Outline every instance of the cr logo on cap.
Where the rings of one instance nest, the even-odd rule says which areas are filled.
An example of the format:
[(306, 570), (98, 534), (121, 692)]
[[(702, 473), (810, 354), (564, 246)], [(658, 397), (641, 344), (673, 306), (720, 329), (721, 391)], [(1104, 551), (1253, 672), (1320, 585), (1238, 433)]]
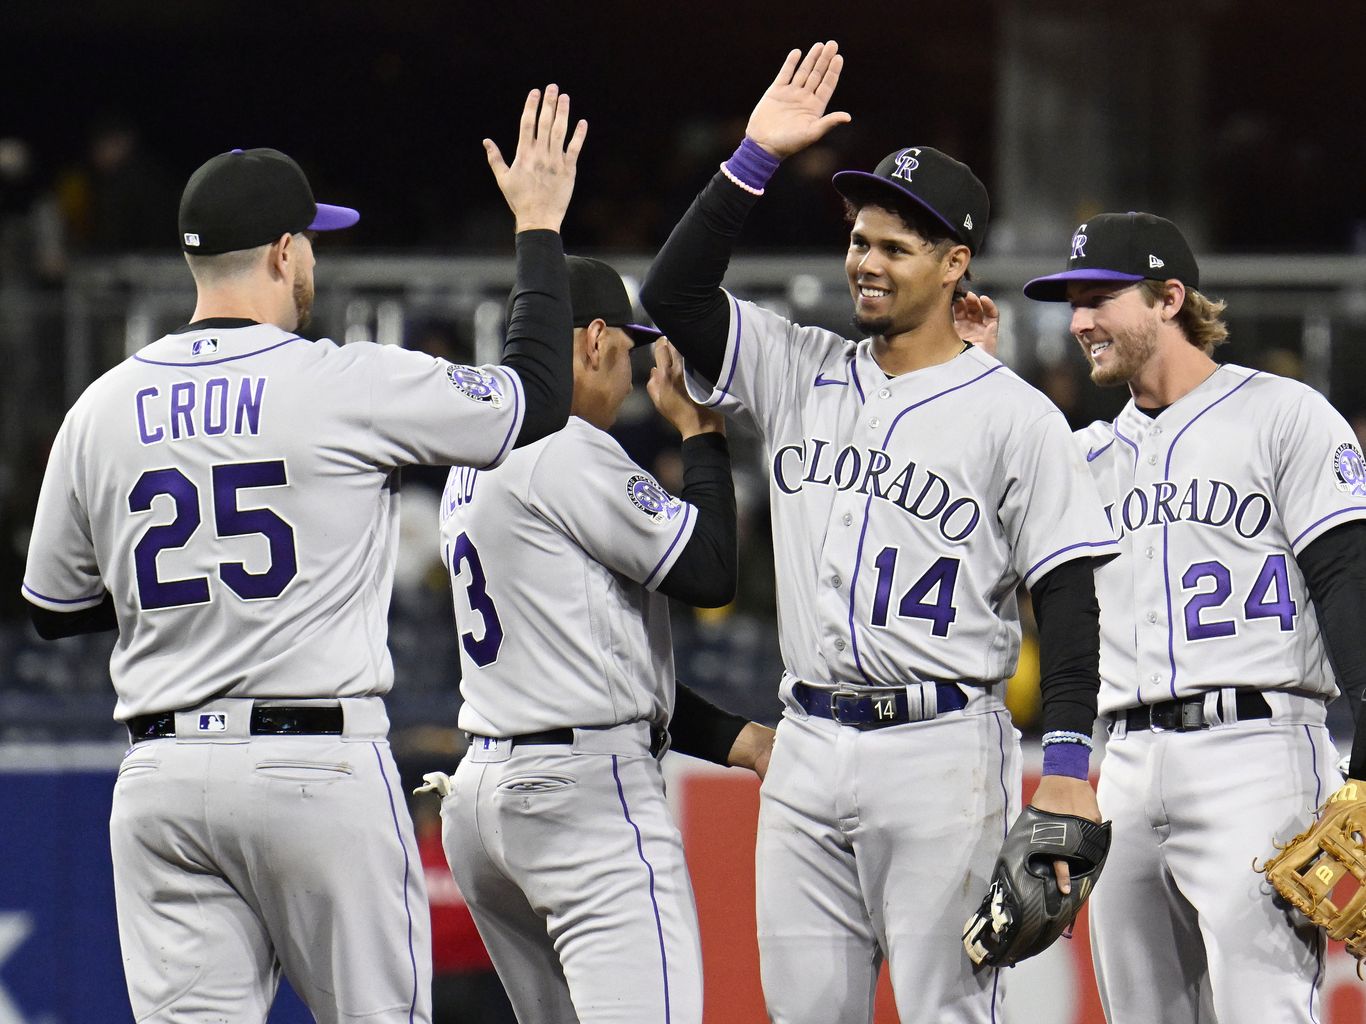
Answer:
[(1084, 247), (1089, 237), (1084, 233), (1087, 226), (1084, 222), (1076, 231), (1072, 239), (1072, 249), (1070, 259), (1074, 260), (1085, 257)]
[(896, 168), (891, 175), (892, 178), (899, 178), (907, 181), (911, 181), (911, 173), (919, 167), (919, 163), (916, 157), (919, 153), (919, 149), (908, 149), (896, 156)]

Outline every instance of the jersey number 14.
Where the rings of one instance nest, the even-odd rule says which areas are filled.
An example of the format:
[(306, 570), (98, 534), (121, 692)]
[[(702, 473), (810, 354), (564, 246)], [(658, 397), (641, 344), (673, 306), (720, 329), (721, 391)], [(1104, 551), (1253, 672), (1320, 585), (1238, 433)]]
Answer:
[[(899, 617), (924, 619), (932, 623), (931, 633), (937, 637), (947, 637), (957, 614), (952, 601), (961, 560), (945, 556), (936, 560), (929, 568), (902, 596), (897, 606), (897, 613)], [(871, 621), (874, 626), (887, 627), (889, 608), (899, 550), (889, 545), (880, 552), (874, 563), (878, 571)]]

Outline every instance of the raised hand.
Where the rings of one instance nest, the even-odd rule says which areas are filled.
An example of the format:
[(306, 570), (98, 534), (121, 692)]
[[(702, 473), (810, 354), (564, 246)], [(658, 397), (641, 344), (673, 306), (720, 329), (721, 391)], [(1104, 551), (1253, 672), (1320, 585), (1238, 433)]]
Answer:
[(838, 45), (834, 40), (815, 44), (803, 58), (800, 50), (791, 50), (778, 74), (751, 114), (746, 130), (747, 136), (772, 155), (785, 158), (819, 140), (834, 126), (851, 122), (851, 116), (845, 112), (824, 113), (840, 77), (844, 59), (838, 52)]
[(957, 334), (961, 339), (982, 349), (992, 356), (997, 354), (1000, 313), (993, 300), (984, 295), (980, 296), (970, 291), (954, 300), (953, 307), (954, 326)]
[(548, 229), (558, 232), (573, 192), (578, 156), (587, 133), (587, 122), (580, 119), (569, 139), (569, 96), (560, 94), (556, 84), (545, 87), (543, 101), (541, 91), (534, 89), (529, 93), (522, 113), (516, 153), (510, 167), (491, 138), (482, 140), (488, 161), (498, 185), (515, 217), (517, 231)]
[(724, 418), (721, 414), (698, 405), (688, 396), (683, 378), (683, 360), (667, 339), (662, 338), (654, 343), (655, 367), (651, 369), (647, 386), (647, 392), (658, 411), (678, 430), (684, 439), (701, 433), (714, 432), (724, 433)]

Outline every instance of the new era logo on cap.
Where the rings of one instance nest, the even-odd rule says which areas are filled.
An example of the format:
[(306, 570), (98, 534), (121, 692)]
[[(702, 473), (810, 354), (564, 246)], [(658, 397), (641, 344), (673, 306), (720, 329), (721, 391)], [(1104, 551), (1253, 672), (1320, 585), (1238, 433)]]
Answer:
[(1148, 258), (1148, 265), (1150, 269), (1155, 269), (1165, 267), (1165, 262), (1155, 255), (1150, 254)]

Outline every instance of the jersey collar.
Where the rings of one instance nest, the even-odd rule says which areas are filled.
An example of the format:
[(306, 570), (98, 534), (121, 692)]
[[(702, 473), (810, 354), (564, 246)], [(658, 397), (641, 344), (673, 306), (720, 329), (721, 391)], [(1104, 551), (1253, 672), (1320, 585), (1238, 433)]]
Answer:
[(203, 330), (237, 328), (256, 326), (260, 326), (259, 322), (246, 318), (222, 317), (209, 317), (182, 326), (170, 332), (172, 334), (178, 334), (189, 333)]

